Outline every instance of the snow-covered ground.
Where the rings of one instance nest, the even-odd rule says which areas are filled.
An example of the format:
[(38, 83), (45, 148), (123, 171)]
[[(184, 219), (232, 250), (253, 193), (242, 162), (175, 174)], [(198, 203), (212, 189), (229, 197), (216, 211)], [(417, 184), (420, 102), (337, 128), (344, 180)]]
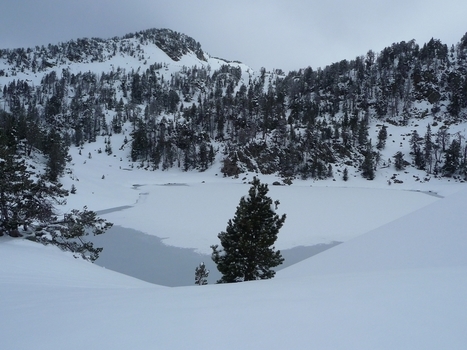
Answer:
[(46, 247), (26, 241), (2, 237), (0, 243), (0, 310), (3, 322), (0, 332), (3, 349), (154, 349), (283, 349), (465, 349), (467, 342), (465, 327), (467, 323), (467, 249), (465, 205), (467, 191), (460, 191), (329, 250), (279, 272), (274, 280), (234, 284), (168, 288), (146, 283), (73, 258), (53, 247)]
[[(128, 162), (129, 146), (122, 147), (131, 127), (127, 126), (125, 134), (111, 136), (113, 155), (98, 151), (104, 149), (104, 137), (99, 137), (96, 143), (85, 144), (82, 149), (72, 147), (70, 151), (73, 159), (68, 173), (63, 179), (66, 188), (76, 187), (77, 193), (69, 196), (67, 209), (79, 208), (85, 205), (116, 225), (116, 227), (101, 237), (92, 238), (96, 245), (105, 249), (96, 263), (101, 266), (155, 283), (169, 286), (192, 285), (194, 268), (203, 260), (211, 271), (209, 282), (213, 283), (220, 277), (210, 258), (210, 246), (219, 243), (217, 235), (226, 228), (228, 220), (233, 217), (240, 198), (248, 192), (249, 182), (256, 174), (243, 174), (238, 179), (224, 178), (219, 171), (221, 153), (212, 168), (202, 173), (192, 171), (187, 173), (175, 168), (168, 171), (153, 171), (145, 164)], [(286, 259), (284, 267), (314, 254), (315, 248), (324, 249), (322, 245), (347, 241), (431, 203), (463, 187), (461, 183), (432, 177), (429, 181), (423, 181), (425, 175), (411, 168), (409, 172), (398, 172), (398, 179), (404, 183), (388, 185), (387, 181), (396, 172), (392, 167), (380, 168), (375, 181), (366, 181), (360, 174), (351, 172), (349, 181), (343, 181), (337, 164), (334, 179), (317, 182), (296, 180), (289, 186), (273, 186), (273, 182), (283, 180), (276, 176), (260, 176), (262, 181), (268, 183), (271, 197), (280, 201), (278, 211), (288, 215), (275, 246), (283, 252)], [(390, 142), (385, 153), (394, 154), (403, 138), (393, 136), (389, 140), (398, 140), (397, 144)], [(300, 256), (290, 256), (298, 247), (307, 247)], [(145, 233), (156, 237), (144, 237)], [(406, 132), (403, 127), (399, 134)]]
[[(316, 182), (295, 180), (291, 186), (273, 186), (272, 182), (282, 180), (273, 176), (261, 176), (262, 181), (269, 184), (271, 198), (281, 200), (278, 211), (289, 215), (276, 243), (279, 249), (337, 241), (345, 243), (278, 272), (274, 280), (225, 285), (216, 285), (169, 288), (144, 282), (74, 258), (52, 247), (4, 237), (0, 238), (0, 312), (5, 323), (0, 329), (1, 344), (7, 349), (82, 349), (153, 349), (238, 349), (287, 348), (298, 349), (465, 349), (467, 338), (464, 328), (467, 323), (467, 248), (464, 183), (432, 178), (429, 182), (416, 181), (411, 173), (399, 173), (402, 184), (387, 185), (384, 172), (392, 169), (380, 169), (375, 181), (364, 180), (358, 175), (345, 182), (340, 179)], [(217, 234), (224, 229), (241, 196), (246, 194), (253, 174), (246, 174), (237, 179), (223, 178), (214, 168), (203, 173), (184, 173), (176, 169), (166, 172), (139, 169), (128, 162), (125, 149), (119, 150), (122, 140), (113, 135), (114, 155), (96, 152), (102, 140), (81, 149), (71, 148), (73, 161), (63, 181), (66, 188), (76, 185), (77, 193), (70, 196), (67, 208), (77, 208), (86, 205), (117, 225), (134, 229), (163, 238), (166, 244), (209, 252), (209, 245), (218, 243)]]
[[(0, 237), (0, 313), (4, 322), (0, 330), (2, 346), (7, 349), (103, 349), (219, 349), (307, 348), (333, 349), (464, 349), (467, 345), (467, 334), (464, 329), (467, 322), (467, 248), (464, 183), (432, 178), (429, 182), (416, 181), (412, 174), (401, 172), (402, 184), (387, 186), (383, 168), (375, 181), (364, 180), (358, 175), (345, 182), (340, 179), (316, 182), (295, 180), (291, 186), (273, 186), (272, 182), (282, 180), (273, 176), (261, 176), (262, 181), (269, 184), (271, 198), (281, 200), (278, 211), (288, 216), (276, 245), (279, 249), (337, 241), (345, 243), (278, 272), (274, 280), (231, 284), (169, 288), (144, 282), (74, 258), (54, 247), (4, 237)], [(85, 145), (80, 154), (77, 148), (70, 149), (73, 159), (69, 172), (63, 179), (66, 188), (76, 185), (77, 193), (69, 198), (67, 208), (77, 208), (86, 205), (117, 225), (134, 229), (163, 238), (165, 243), (208, 253), (210, 245), (218, 243), (217, 234), (224, 229), (241, 196), (247, 193), (253, 174), (246, 174), (237, 179), (223, 178), (214, 168), (203, 173), (184, 173), (176, 169), (166, 172), (139, 169), (128, 162), (125, 149), (119, 150), (122, 140), (113, 135), (114, 155), (96, 152), (103, 142)]]
[[(103, 142), (84, 145), (84, 149), (71, 148), (72, 162), (72, 173), (65, 176), (63, 182), (68, 190), (74, 184), (78, 194), (69, 196), (67, 208), (80, 208), (85, 204), (92, 210), (100, 211), (102, 216), (116, 225), (134, 229), (163, 238), (166, 244), (184, 248), (192, 248), (201, 253), (211, 253), (210, 246), (218, 243), (217, 234), (226, 228), (228, 219), (232, 218), (241, 196), (247, 194), (249, 187), (248, 183), (256, 174), (245, 174), (236, 179), (223, 177), (219, 170), (219, 162), (205, 172), (182, 172), (179, 168), (166, 171), (153, 171), (138, 167), (138, 163), (131, 163), (128, 159), (128, 149), (120, 149), (125, 135), (112, 135), (113, 154), (109, 156), (104, 152), (98, 153), (99, 148), (104, 149)], [(335, 179), (317, 182), (296, 180), (289, 186), (272, 186), (273, 182), (282, 180), (274, 176), (261, 176), (262, 181), (268, 183), (271, 197), (280, 201), (278, 212), (287, 214), (287, 219), (277, 241), (277, 248), (281, 249), (348, 240), (433, 202), (463, 187), (463, 184), (433, 178), (428, 182), (414, 181), (412, 168), (410, 174), (400, 173), (398, 178), (404, 180), (403, 184), (387, 185), (386, 179), (396, 172), (393, 168), (380, 169), (376, 181), (367, 181), (359, 175), (351, 176), (348, 182), (342, 181), (337, 173)]]

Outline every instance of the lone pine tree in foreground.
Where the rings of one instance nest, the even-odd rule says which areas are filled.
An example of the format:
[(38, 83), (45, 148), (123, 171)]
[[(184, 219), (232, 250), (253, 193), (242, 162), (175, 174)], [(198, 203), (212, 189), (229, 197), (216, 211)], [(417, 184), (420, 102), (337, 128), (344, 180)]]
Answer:
[(229, 220), (226, 230), (218, 235), (223, 249), (216, 245), (212, 246), (212, 258), (223, 276), (217, 283), (228, 283), (273, 278), (276, 272), (270, 269), (281, 264), (284, 260), (279, 250), (275, 251), (274, 243), (277, 239), (278, 233), (286, 218), (284, 213), (280, 218), (273, 210), (278, 207), (279, 201), (274, 202), (267, 196), (268, 190), (267, 184), (261, 184), (258, 178), (254, 178), (248, 196), (242, 197), (236, 211), (234, 218)]

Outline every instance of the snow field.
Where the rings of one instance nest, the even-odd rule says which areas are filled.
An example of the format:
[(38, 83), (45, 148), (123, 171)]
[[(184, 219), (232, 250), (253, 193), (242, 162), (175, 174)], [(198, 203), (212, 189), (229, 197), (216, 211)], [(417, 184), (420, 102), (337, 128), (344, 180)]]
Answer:
[(463, 191), (441, 200), (280, 272), (274, 280), (241, 283), (237, 284), (166, 288), (144, 283), (75, 259), (53, 247), (45, 247), (28, 242), (3, 238), (0, 247), (0, 281), (2, 318), (7, 320), (0, 332), (4, 344), (10, 349), (35, 349), (38, 345), (50, 349), (110, 348), (115, 349), (185, 348), (202, 349), (315, 348), (324, 349), (463, 349), (467, 343), (467, 336), (463, 329), (467, 321), (467, 264), (465, 228), (467, 218), (461, 214), (467, 193)]
[[(69, 196), (67, 208), (79, 208), (86, 204), (91, 210), (105, 210), (126, 205), (130, 208), (105, 214), (101, 216), (117, 225), (134, 229), (163, 238), (166, 244), (184, 248), (193, 248), (202, 253), (211, 253), (210, 245), (218, 243), (217, 234), (226, 228), (227, 222), (233, 215), (241, 197), (249, 191), (248, 183), (256, 174), (246, 174), (237, 179), (223, 178), (216, 166), (202, 173), (193, 172), (185, 173), (178, 169), (166, 171), (155, 171), (138, 169), (139, 163), (132, 163), (127, 160), (127, 149), (119, 150), (118, 145), (123, 142), (123, 135), (115, 135), (112, 139), (114, 154), (97, 153), (98, 148), (103, 149), (103, 143), (86, 144), (79, 155), (77, 147), (70, 149), (74, 165), (72, 174), (64, 178), (65, 188), (70, 188), (73, 183), (77, 189), (77, 194)], [(395, 185), (391, 187), (379, 181), (373, 182), (358, 178), (353, 178), (347, 182), (330, 180), (317, 182), (296, 180), (291, 186), (272, 186), (273, 182), (282, 180), (274, 176), (261, 176), (262, 181), (269, 184), (269, 194), (273, 200), (281, 200), (277, 211), (288, 216), (279, 236), (276, 247), (281, 249), (347, 240), (357, 236), (439, 199), (438, 197), (412, 191), (403, 190)], [(425, 184), (425, 188), (435, 188), (433, 183)], [(367, 185), (375, 188), (358, 188)]]

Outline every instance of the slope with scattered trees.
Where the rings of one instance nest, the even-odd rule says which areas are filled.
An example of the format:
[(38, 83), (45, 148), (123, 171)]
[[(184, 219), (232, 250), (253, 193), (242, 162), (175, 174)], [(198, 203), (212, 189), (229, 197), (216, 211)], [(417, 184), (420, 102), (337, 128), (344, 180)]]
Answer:
[[(384, 165), (381, 156), (387, 137), (387, 128), (408, 125), (410, 121), (429, 119), (434, 131), (417, 130), (419, 137), (414, 133), (409, 163), (429, 174), (466, 177), (466, 136), (449, 131), (450, 126), (467, 120), (467, 35), (457, 44), (449, 48), (434, 38), (420, 46), (413, 41), (396, 43), (377, 53), (371, 51), (352, 60), (343, 60), (319, 69), (309, 67), (286, 74), (280, 70), (252, 72), (246, 65), (214, 59), (202, 51), (200, 44), (188, 36), (171, 31), (153, 29), (113, 39), (82, 39), (65, 43), (26, 49), (0, 49), (1, 108), (19, 123), (21, 138), (27, 140), (26, 147), (40, 147), (52, 157), (63, 160), (63, 155), (55, 147), (57, 138), (65, 146), (79, 146), (86, 142), (94, 142), (98, 136), (105, 136), (109, 143), (113, 134), (127, 132), (127, 143), (117, 147), (131, 147), (131, 159), (147, 168), (165, 170), (176, 166), (186, 171), (192, 170), (203, 171), (212, 166), (216, 158), (222, 159), (221, 172), (227, 176), (234, 176), (244, 171), (254, 171), (266, 174), (276, 173), (284, 177), (323, 179), (335, 176), (335, 167), (352, 169), (371, 181), (377, 167)], [(121, 67), (110, 64), (107, 71), (74, 71), (73, 64), (111, 62), (117, 57), (138, 62), (138, 67)], [(155, 47), (161, 49), (173, 63), (188, 55), (195, 57), (197, 64), (174, 69), (168, 62), (153, 62), (148, 54)], [(53, 180), (62, 171), (63, 162), (50, 162), (49, 173)], [(42, 77), (38, 85), (15, 77), (33, 74)], [(380, 124), (380, 132), (375, 140), (369, 133), (369, 126)], [(38, 137), (35, 129), (43, 130), (50, 142)]]

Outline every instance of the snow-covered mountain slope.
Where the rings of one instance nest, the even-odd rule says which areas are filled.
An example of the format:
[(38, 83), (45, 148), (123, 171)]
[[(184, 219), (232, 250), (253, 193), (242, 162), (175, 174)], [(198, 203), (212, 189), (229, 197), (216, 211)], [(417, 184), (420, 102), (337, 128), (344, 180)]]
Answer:
[[(64, 70), (75, 75), (90, 72), (98, 74), (121, 70), (131, 72), (143, 72), (154, 64), (159, 64), (161, 68), (158, 74), (166, 80), (170, 81), (174, 74), (180, 72), (185, 68), (200, 67), (210, 67), (213, 71), (225, 64), (241, 67), (248, 78), (248, 72), (253, 73), (252, 69), (240, 62), (231, 62), (211, 56), (206, 52), (197, 53), (188, 48), (178, 48), (179, 52), (170, 55), (170, 50), (165, 49), (151, 40), (145, 40), (137, 36), (129, 35), (123, 38), (116, 38), (107, 40), (95, 39), (82, 39), (40, 48), (21, 49), (22, 53), (18, 55), (14, 50), (0, 58), (0, 85), (2, 89), (13, 81), (25, 81), (33, 88), (40, 86), (43, 78), (53, 72), (60, 74)], [(69, 51), (75, 52), (77, 56), (70, 55)], [(77, 47), (70, 50), (71, 46)]]
[(210, 285), (202, 287), (162, 288), (131, 279), (72, 258), (48, 247), (3, 238), (0, 247), (0, 309), (4, 323), (0, 330), (3, 345), (10, 349), (80, 349), (84, 347), (91, 349), (148, 349), (152, 348), (233, 349), (283, 348), (306, 349), (313, 347), (321, 349), (463, 349), (467, 343), (467, 336), (464, 330), (467, 319), (467, 262), (465, 251), (467, 240), (461, 229), (467, 224), (461, 212), (466, 195), (465, 191), (447, 197), (385, 226), (341, 245), (281, 272), (276, 279), (227, 285)]
[[(344, 172), (373, 179), (375, 170), (394, 167), (394, 154), (386, 151), (387, 143), (396, 141), (390, 136), (403, 135), (403, 140), (398, 145), (398, 171), (409, 165), (432, 176), (446, 176), (464, 182), (466, 170), (465, 122), (467, 113), (467, 83), (464, 72), (467, 66), (467, 38), (462, 38), (460, 43), (450, 49), (437, 39), (420, 46), (413, 41), (396, 43), (377, 54), (370, 52), (351, 61), (344, 60), (315, 71), (310, 67), (285, 74), (280, 71), (252, 71), (247, 65), (215, 58), (202, 51), (200, 44), (185, 35), (168, 30), (153, 29), (113, 39), (85, 39), (30, 49), (0, 50), (0, 107), (17, 120), (18, 137), (45, 153), (48, 149), (26, 125), (34, 126), (42, 132), (42, 140), (53, 129), (61, 135), (63, 143), (80, 147), (102, 135), (116, 148), (112, 139), (126, 130), (128, 154), (133, 161), (152, 169), (178, 169), (202, 171), (214, 166), (228, 176), (236, 176), (244, 172), (280, 175), (285, 178), (317, 179), (344, 178)], [(391, 174), (389, 180), (399, 183), (399, 179)], [(415, 175), (425, 182), (425, 176)]]

